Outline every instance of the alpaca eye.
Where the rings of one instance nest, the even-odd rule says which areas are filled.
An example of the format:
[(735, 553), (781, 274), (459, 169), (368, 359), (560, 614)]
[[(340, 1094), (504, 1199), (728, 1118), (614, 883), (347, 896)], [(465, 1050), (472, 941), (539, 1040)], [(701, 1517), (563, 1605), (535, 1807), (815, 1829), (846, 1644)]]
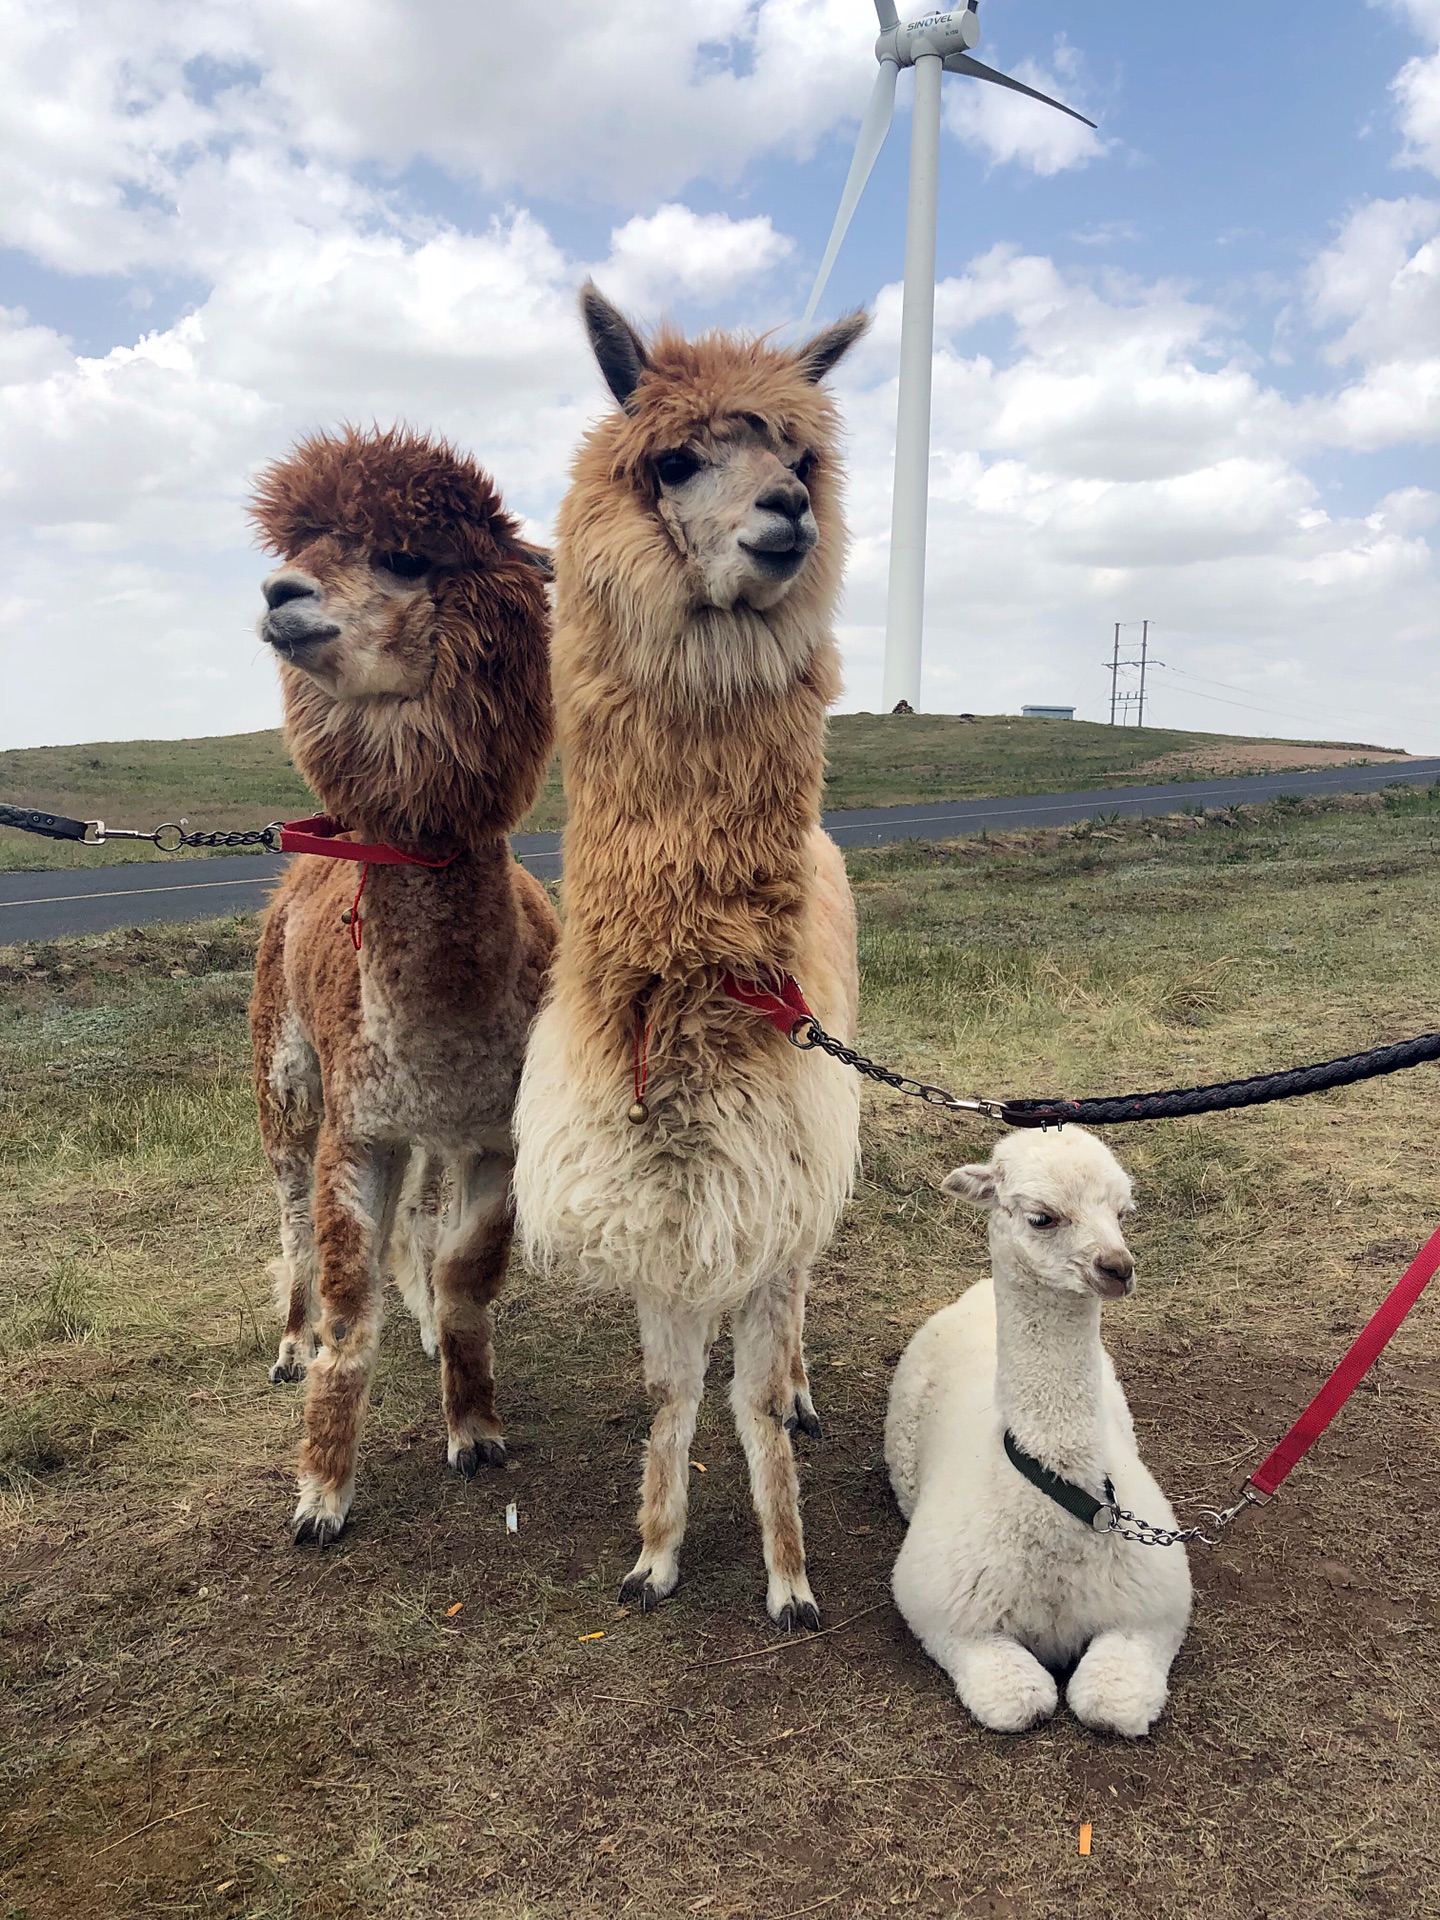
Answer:
[(677, 450), (660, 454), (655, 462), (655, 471), (662, 485), (669, 487), (679, 487), (688, 482), (699, 470), (701, 462), (697, 456), (685, 450)]
[(1027, 1213), (1025, 1217), (1028, 1225), (1038, 1230), (1047, 1230), (1054, 1227), (1059, 1223), (1057, 1217), (1047, 1212), (1039, 1211), (1032, 1213)]
[(807, 485), (814, 472), (817, 464), (816, 457), (812, 452), (806, 452), (796, 464), (793, 470), (797, 479), (803, 484)]
[(372, 555), (373, 564), (381, 570), (392, 574), (401, 579), (408, 580), (418, 579), (430, 570), (430, 562), (426, 556), (404, 552), (389, 552)]

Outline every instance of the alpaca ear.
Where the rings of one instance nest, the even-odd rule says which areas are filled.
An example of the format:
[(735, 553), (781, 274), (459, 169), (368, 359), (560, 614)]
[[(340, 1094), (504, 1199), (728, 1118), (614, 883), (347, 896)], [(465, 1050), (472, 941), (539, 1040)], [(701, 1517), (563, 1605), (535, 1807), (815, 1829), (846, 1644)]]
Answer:
[(521, 561), (532, 568), (547, 580), (554, 580), (554, 560), (550, 550), (528, 542), (516, 541), (513, 549)]
[(941, 1190), (964, 1198), (979, 1206), (989, 1208), (995, 1204), (997, 1191), (996, 1171), (990, 1163), (960, 1166), (948, 1174), (940, 1183)]
[(855, 310), (823, 330), (797, 351), (798, 366), (804, 377), (812, 383), (817, 383), (825, 377), (859, 338), (867, 331), (871, 323), (869, 314), (863, 310)]
[(631, 324), (600, 292), (592, 281), (587, 281), (580, 292), (581, 313), (600, 369), (613, 395), (622, 407), (626, 407), (649, 362), (643, 340)]

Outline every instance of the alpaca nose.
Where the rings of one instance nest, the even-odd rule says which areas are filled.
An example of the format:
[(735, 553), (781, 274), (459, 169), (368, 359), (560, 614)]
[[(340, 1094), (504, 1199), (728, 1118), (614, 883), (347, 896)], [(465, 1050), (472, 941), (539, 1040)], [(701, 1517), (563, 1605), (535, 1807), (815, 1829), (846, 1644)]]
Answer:
[(1110, 1252), (1097, 1259), (1096, 1268), (1098, 1273), (1121, 1289), (1128, 1289), (1133, 1279), (1135, 1267), (1133, 1258), (1126, 1252)]
[(809, 509), (810, 497), (803, 483), (792, 475), (769, 485), (756, 499), (755, 506), (761, 510), (781, 513), (797, 523)]
[(273, 611), (292, 601), (307, 597), (320, 598), (319, 584), (310, 576), (299, 571), (283, 569), (267, 577), (262, 584), (262, 592), (268, 607)]

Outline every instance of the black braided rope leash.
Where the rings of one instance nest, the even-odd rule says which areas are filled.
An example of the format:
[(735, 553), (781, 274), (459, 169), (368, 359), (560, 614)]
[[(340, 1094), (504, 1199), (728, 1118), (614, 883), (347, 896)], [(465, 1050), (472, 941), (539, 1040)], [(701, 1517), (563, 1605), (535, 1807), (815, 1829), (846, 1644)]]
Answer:
[(980, 1112), (1020, 1129), (1072, 1123), (1101, 1126), (1235, 1109), (1311, 1094), (1396, 1072), (1440, 1059), (1440, 1033), (1433, 1032), (1357, 1054), (1245, 1079), (1117, 1097), (1074, 1100), (1038, 1098), (999, 1101), (958, 1097), (941, 1088), (907, 1078), (881, 1066), (830, 1036), (813, 1020), (802, 1025), (793, 1042), (802, 1049), (818, 1048), (865, 1076), (932, 1105), (954, 1110)]

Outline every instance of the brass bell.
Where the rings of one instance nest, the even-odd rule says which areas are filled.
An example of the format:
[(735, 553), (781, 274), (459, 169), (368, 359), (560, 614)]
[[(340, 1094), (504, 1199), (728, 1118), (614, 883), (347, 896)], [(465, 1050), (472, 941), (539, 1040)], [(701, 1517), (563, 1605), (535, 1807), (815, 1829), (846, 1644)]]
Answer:
[(638, 1125), (645, 1123), (649, 1117), (649, 1109), (645, 1102), (637, 1099), (628, 1110), (627, 1117), (630, 1123)]

